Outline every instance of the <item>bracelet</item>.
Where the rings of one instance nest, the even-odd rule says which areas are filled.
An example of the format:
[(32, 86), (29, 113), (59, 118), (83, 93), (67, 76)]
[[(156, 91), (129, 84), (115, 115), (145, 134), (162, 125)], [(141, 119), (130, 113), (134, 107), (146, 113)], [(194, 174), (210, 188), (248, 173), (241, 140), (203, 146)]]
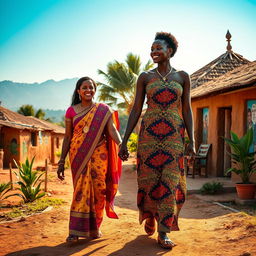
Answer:
[(58, 166), (64, 166), (65, 163), (58, 163)]

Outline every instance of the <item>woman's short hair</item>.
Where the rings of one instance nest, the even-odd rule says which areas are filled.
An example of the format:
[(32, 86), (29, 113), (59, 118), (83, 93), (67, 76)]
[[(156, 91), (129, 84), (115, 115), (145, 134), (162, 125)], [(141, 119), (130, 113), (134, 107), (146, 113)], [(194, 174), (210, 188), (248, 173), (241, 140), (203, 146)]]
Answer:
[(155, 40), (164, 40), (169, 48), (172, 48), (173, 51), (172, 52), (171, 57), (173, 57), (177, 50), (178, 46), (178, 42), (174, 36), (170, 33), (166, 32), (157, 32), (155, 36)]

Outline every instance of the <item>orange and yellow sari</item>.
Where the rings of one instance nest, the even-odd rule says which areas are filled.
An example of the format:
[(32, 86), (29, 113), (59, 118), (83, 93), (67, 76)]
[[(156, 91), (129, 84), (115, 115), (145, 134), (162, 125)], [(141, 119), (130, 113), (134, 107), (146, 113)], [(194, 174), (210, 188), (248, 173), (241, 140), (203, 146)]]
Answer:
[(71, 205), (69, 229), (69, 234), (72, 235), (87, 237), (97, 234), (103, 219), (103, 212), (105, 207), (107, 216), (111, 218), (118, 218), (115, 212), (113, 203), (116, 192), (117, 192), (118, 182), (121, 172), (121, 162), (118, 158), (117, 154), (118, 150), (116, 143), (110, 137), (106, 135), (107, 140), (103, 140), (99, 141), (102, 136), (105, 127), (111, 115), (117, 128), (119, 128), (118, 118), (116, 112), (112, 113), (109, 107), (105, 104), (97, 103), (90, 109), (79, 113), (73, 117), (73, 135), (70, 147), (70, 159), (74, 189), (73, 200)]

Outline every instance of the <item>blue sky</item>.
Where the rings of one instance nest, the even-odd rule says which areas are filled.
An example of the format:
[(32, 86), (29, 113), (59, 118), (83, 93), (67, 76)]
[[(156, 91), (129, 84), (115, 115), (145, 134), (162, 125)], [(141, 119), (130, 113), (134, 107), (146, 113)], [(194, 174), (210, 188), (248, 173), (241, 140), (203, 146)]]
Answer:
[(102, 80), (97, 73), (97, 69), (106, 70), (107, 63), (114, 60), (124, 61), (127, 53), (132, 52), (141, 56), (144, 63), (148, 60), (151, 45), (156, 31), (165, 31), (173, 33), (179, 42), (179, 48), (171, 63), (175, 68), (184, 70), (191, 74), (226, 51), (226, 42), (225, 35), (228, 28), (232, 35), (231, 43), (233, 50), (251, 61), (256, 59), (256, 35), (255, 31), (256, 23), (256, 0), (251, 1), (245, 0), (232, 1), (228, 0), (203, 1), (195, 0), (160, 0), (156, 1), (148, 0), (95, 0), (91, 1), (81, 0), (0, 0), (0, 80), (10, 80), (18, 82), (41, 82), (49, 79), (60, 80), (67, 78), (77, 77), (88, 75), (97, 80)]

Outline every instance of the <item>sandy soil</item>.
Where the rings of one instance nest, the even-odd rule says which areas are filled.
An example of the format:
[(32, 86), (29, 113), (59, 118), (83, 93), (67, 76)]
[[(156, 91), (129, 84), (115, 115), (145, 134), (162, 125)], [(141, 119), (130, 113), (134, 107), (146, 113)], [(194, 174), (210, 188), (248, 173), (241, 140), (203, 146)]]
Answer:
[[(0, 223), (0, 255), (44, 256), (59, 255), (65, 256), (69, 255), (98, 256), (152, 256), (156, 255), (195, 256), (245, 256), (256, 255), (256, 219), (241, 213), (232, 213), (228, 210), (198, 198), (194, 195), (189, 197), (182, 210), (179, 222), (181, 231), (171, 233), (171, 239), (178, 245), (171, 251), (165, 250), (159, 247), (156, 242), (157, 234), (155, 234), (151, 237), (146, 236), (142, 225), (138, 225), (138, 212), (136, 206), (136, 174), (132, 169), (132, 161), (125, 164), (118, 194), (116, 198), (116, 210), (119, 216), (118, 220), (110, 219), (105, 217), (102, 227), (103, 237), (95, 240), (91, 240), (81, 239), (76, 245), (69, 245), (64, 242), (68, 232), (69, 206), (72, 194), (72, 189), (71, 176), (67, 170), (65, 182), (61, 182), (56, 179), (54, 173), (50, 173), (50, 178), (49, 189), (52, 196), (62, 198), (66, 200), (67, 204), (61, 207), (46, 213), (29, 217), (20, 221), (5, 223)], [(3, 175), (0, 175), (1, 182), (7, 177)]]

